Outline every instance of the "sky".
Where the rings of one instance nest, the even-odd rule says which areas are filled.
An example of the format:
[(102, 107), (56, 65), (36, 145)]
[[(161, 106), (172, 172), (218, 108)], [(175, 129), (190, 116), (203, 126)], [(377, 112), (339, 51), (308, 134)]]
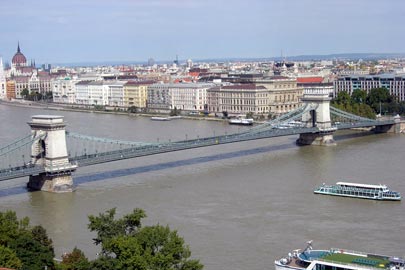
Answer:
[(264, 58), (268, 57), (344, 53), (405, 53), (405, 0), (399, 0), (34, 0), (0, 0), (0, 55), (4, 62), (10, 62), (17, 49), (18, 41), (22, 52), (30, 62), (33, 58), (37, 64), (118, 61), (146, 61), (150, 58), (160, 61), (174, 60), (178, 54), (179, 59), (252, 58)]

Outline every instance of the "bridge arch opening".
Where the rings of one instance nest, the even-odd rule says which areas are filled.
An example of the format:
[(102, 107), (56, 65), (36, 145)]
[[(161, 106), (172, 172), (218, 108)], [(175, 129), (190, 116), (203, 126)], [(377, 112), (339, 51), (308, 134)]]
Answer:
[(316, 111), (317, 110), (312, 110), (310, 111), (311, 119), (311, 123), (312, 127), (316, 127), (317, 116)]
[(45, 140), (41, 139), (39, 142), (40, 150), (40, 157), (42, 158), (46, 157), (46, 145)]

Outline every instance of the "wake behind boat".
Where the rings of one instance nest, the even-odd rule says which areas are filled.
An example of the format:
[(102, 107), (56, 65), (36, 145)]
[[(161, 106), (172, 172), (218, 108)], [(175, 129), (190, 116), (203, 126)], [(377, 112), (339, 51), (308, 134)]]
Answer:
[(399, 192), (389, 190), (386, 185), (375, 185), (355, 183), (343, 182), (339, 182), (334, 185), (328, 185), (324, 184), (321, 186), (317, 187), (314, 191), (315, 194), (319, 194), (339, 196), (348, 197), (368, 199), (379, 200), (388, 200), (399, 201), (401, 200), (401, 196)]
[(282, 270), (290, 269), (301, 270), (318, 270), (322, 269), (327, 270), (345, 270), (343, 269), (358, 270), (382, 269), (391, 270), (405, 270), (405, 258), (392, 257), (383, 255), (373, 254), (348, 250), (332, 248), (328, 250), (313, 250), (312, 245), (312, 241), (309, 241), (306, 248), (301, 253), (300, 248), (288, 254), (288, 256), (275, 261), (275, 270)]

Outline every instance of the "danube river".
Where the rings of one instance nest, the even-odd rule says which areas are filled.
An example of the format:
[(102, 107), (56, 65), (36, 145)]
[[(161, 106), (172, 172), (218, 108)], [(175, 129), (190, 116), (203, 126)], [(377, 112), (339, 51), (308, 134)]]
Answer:
[[(76, 246), (84, 251), (88, 257), (94, 258), (99, 249), (92, 244), (93, 235), (87, 228), (89, 214), (95, 215), (117, 206), (118, 215), (123, 215), (138, 207), (144, 209), (148, 215), (143, 224), (165, 224), (178, 231), (190, 247), (193, 257), (201, 260), (207, 270), (255, 270), (274, 269), (274, 260), (285, 255), (293, 249), (304, 248), (307, 240), (314, 240), (314, 248), (328, 248), (333, 247), (400, 256), (405, 256), (405, 208), (402, 202), (385, 202), (318, 195), (313, 194), (313, 189), (324, 182), (331, 184), (341, 180), (353, 182), (386, 184), (392, 189), (405, 194), (405, 136), (389, 134), (359, 136), (335, 135), (338, 145), (334, 147), (305, 146), (299, 147), (295, 145), (296, 136), (267, 139), (175, 152), (80, 168), (73, 174), (78, 187), (74, 193), (56, 194), (41, 192), (28, 192), (20, 188), (27, 182), (26, 178), (0, 182), (0, 211), (14, 210), (20, 218), (28, 215), (32, 224), (40, 224), (45, 227), (54, 244), (57, 257)], [(63, 115), (70, 131), (88, 135), (135, 141), (179, 140), (235, 132), (242, 128), (214, 121), (173, 120), (166, 122), (155, 122), (145, 117), (105, 114), (53, 111), (5, 106), (0, 104), (0, 145), (3, 146), (29, 133), (28, 123), (32, 115), (41, 114)], [(8, 190), (19, 190), (6, 196)]]

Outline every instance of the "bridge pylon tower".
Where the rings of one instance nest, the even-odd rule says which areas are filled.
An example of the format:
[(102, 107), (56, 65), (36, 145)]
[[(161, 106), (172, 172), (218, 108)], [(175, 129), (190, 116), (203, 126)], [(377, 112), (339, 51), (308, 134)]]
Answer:
[(69, 162), (66, 143), (64, 116), (46, 115), (36, 115), (32, 117), (32, 121), (28, 123), (31, 128), (32, 138), (36, 138), (33, 143), (31, 149), (31, 163), (36, 166), (41, 166), (45, 168), (45, 172), (35, 175), (30, 175), (27, 187), (32, 190), (39, 190), (58, 193), (65, 192), (72, 192), (74, 189), (73, 180), (71, 174), (78, 166)]
[(330, 104), (331, 98), (329, 94), (329, 89), (321, 89), (317, 88), (315, 89), (306, 90), (303, 96), (302, 101), (310, 106), (311, 109), (306, 113), (302, 115), (302, 121), (306, 127), (317, 127), (319, 131), (315, 133), (302, 133), (297, 140), (297, 144), (302, 145), (319, 145), (324, 146), (337, 145), (333, 137), (333, 133), (336, 129), (336, 127), (332, 127), (330, 113)]

